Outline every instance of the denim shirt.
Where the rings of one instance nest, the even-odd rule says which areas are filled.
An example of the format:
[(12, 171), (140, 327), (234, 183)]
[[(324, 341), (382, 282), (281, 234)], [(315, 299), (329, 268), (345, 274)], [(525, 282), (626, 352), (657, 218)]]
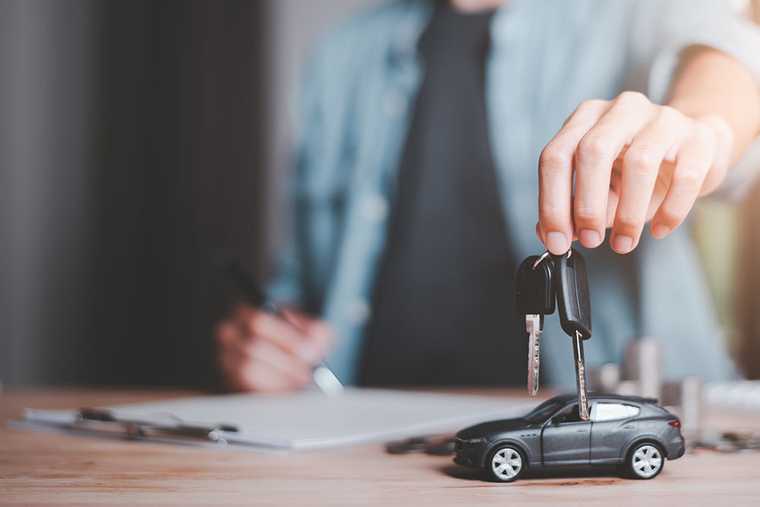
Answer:
[[(354, 383), (366, 323), (371, 309), (370, 295), (385, 241), (398, 164), (424, 68), (415, 46), (433, 8), (432, 1), (395, 1), (356, 16), (325, 38), (308, 66), (300, 106), (300, 131), (292, 198), (293, 233), (279, 259), (279, 273), (271, 288), (272, 296), (321, 314), (334, 328), (338, 337), (327, 361), (345, 383)], [(490, 49), (486, 70), (486, 92), (490, 134), (510, 240), (518, 259), (544, 250), (534, 234), (537, 220), (537, 162), (540, 151), (578, 104), (589, 98), (611, 99), (623, 90), (640, 90), (656, 101), (662, 101), (681, 48), (697, 43), (715, 47), (753, 65), (758, 34), (728, 13), (720, 1), (618, 1), (590, 0), (562, 1), (510, 0), (493, 16)], [(635, 253), (624, 256), (615, 254), (606, 246), (585, 252), (590, 272), (594, 336), (585, 345), (588, 366), (620, 361), (629, 339), (652, 336), (663, 344), (665, 377), (699, 374), (706, 379), (721, 379), (734, 374), (687, 227), (681, 227), (664, 241), (653, 241), (646, 232)], [(555, 317), (547, 317), (541, 357), (549, 383), (568, 387), (574, 385), (570, 340), (562, 333)], [(526, 340), (524, 336), (507, 336), (504, 340)], [(504, 311), (513, 311), (508, 300)]]

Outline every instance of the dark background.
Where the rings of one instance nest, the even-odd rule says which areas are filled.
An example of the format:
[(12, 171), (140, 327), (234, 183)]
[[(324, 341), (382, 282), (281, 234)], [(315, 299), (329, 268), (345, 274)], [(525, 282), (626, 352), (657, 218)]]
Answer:
[(0, 0), (0, 382), (9, 385), (72, 384), (209, 385), (214, 382), (212, 325), (225, 308), (225, 288), (214, 266), (215, 258), (235, 256), (260, 277), (265, 277), (280, 234), (281, 193), (287, 178), (293, 99), (300, 67), (318, 34), (367, 0), (333, 0), (318, 2), (295, 0)]
[[(180, 0), (0, 0), (0, 382), (11, 385), (72, 384), (210, 385), (213, 381), (212, 324), (225, 308), (225, 292), (213, 265), (215, 257), (235, 255), (261, 278), (268, 272), (273, 250), (280, 239), (281, 191), (288, 174), (289, 116), (298, 70), (316, 35), (355, 8), (377, 0)], [(737, 244), (720, 243), (717, 258), (705, 262), (719, 267), (738, 261), (739, 293), (720, 268), (716, 283), (733, 348), (746, 373), (760, 377), (760, 315), (759, 308), (760, 266), (757, 262), (760, 189), (756, 189), (740, 211), (732, 210), (730, 220), (712, 220), (709, 208), (699, 212), (714, 224), (702, 230), (703, 243), (716, 245), (716, 230), (737, 229), (745, 238)]]
[[(4, 82), (17, 86), (3, 110), (16, 125), (2, 151), (14, 154), (16, 170), (3, 175), (14, 180), (4, 185), (3, 201), (12, 207), (3, 224), (12, 241), (5, 243), (2, 256), (12, 261), (3, 283), (13, 297), (5, 307), (3, 335), (19, 342), (3, 363), (3, 374), (11, 381), (52, 381), (64, 383), (208, 383), (211, 371), (210, 327), (223, 302), (221, 287), (211, 261), (218, 251), (234, 252), (252, 268), (260, 272), (267, 180), (261, 168), (268, 131), (256, 120), (266, 113), (264, 85), (258, 74), (266, 70), (266, 2), (34, 1), (2, 3), (3, 46), (10, 45), (17, 61), (3, 61)], [(44, 347), (43, 364), (29, 364), (38, 361), (35, 346)]]

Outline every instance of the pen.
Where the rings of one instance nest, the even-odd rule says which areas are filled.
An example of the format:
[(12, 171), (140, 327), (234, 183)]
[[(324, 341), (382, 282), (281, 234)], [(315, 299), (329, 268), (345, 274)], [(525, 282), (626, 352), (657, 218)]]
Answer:
[[(230, 280), (246, 300), (251, 305), (278, 316), (298, 330), (299, 326), (290, 319), (280, 306), (267, 298), (264, 292), (251, 274), (237, 261), (230, 261), (224, 267), (224, 271)], [(337, 377), (323, 361), (312, 370), (312, 379), (314, 384), (323, 392), (327, 394), (335, 394), (343, 391), (343, 385)]]

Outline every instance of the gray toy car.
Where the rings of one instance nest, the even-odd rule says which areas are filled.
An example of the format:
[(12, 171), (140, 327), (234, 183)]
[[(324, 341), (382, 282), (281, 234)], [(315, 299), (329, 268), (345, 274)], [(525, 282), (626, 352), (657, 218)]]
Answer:
[(657, 404), (655, 399), (625, 396), (591, 394), (590, 398), (591, 408), (589, 421), (580, 420), (576, 395), (557, 396), (541, 404), (522, 418), (493, 421), (479, 424), (460, 431), (455, 438), (455, 463), (486, 470), (492, 480), (507, 482), (517, 480), (529, 469), (534, 470), (591, 468), (604, 465), (622, 467), (628, 476), (639, 479), (652, 479), (663, 470), (665, 459), (678, 459), (686, 452), (678, 418)]

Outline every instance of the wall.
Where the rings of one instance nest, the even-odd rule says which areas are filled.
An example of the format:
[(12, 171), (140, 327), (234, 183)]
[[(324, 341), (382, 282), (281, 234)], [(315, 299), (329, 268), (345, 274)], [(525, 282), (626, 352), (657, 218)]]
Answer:
[(91, 269), (96, 246), (91, 240), (95, 223), (93, 183), (96, 167), (95, 115), (90, 98), (94, 92), (92, 78), (97, 58), (95, 41), (100, 28), (96, 3), (88, 1), (71, 3), (3, 0), (0, 4), (1, 64), (0, 107), (0, 161), (2, 213), (2, 326), (0, 376), (7, 382), (37, 383), (72, 377), (74, 372), (82, 368), (90, 356), (86, 337), (90, 331), (86, 316), (93, 294), (88, 290), (93, 276)]
[(297, 72), (318, 35), (357, 8), (378, 0), (163, 1), (139, 0), (0, 0), (0, 382), (11, 385), (60, 384), (159, 384), (210, 385), (214, 379), (212, 325), (225, 309), (227, 295), (214, 263), (221, 257), (237, 256), (261, 277), (267, 272), (275, 245), (282, 241), (282, 192), (288, 173)]
[(221, 253), (239, 255), (255, 272), (263, 269), (264, 217), (267, 129), (269, 14), (268, 3), (231, 0), (221, 2), (191, 1), (0, 0), (0, 379), (7, 384), (175, 384), (208, 385), (213, 379), (211, 327), (223, 308), (225, 294), (213, 262)]

